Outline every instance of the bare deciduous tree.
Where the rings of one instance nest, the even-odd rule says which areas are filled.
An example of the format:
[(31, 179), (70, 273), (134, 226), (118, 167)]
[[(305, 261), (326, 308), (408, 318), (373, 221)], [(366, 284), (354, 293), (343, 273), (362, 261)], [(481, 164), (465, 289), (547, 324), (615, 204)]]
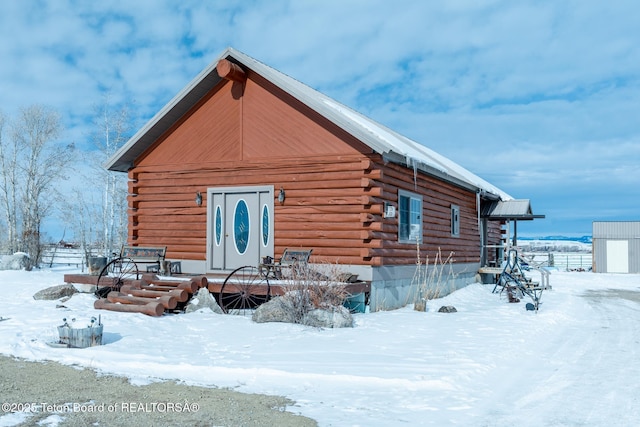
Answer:
[(5, 250), (12, 253), (18, 250), (18, 232), (17, 228), (18, 222), (18, 174), (17, 163), (19, 148), (16, 144), (15, 140), (11, 141), (4, 136), (4, 129), (6, 121), (6, 116), (0, 112), (0, 166), (1, 170), (0, 197), (1, 202), (7, 229), (6, 233), (7, 238)]
[(103, 187), (102, 225), (103, 243), (103, 254), (110, 255), (126, 241), (127, 221), (127, 178), (126, 174), (109, 171), (104, 168), (104, 163), (127, 141), (131, 128), (131, 122), (128, 108), (124, 106), (116, 110), (112, 109), (110, 95), (106, 94), (102, 105), (96, 111), (94, 142), (100, 153), (95, 164), (96, 175)]
[(11, 251), (17, 249), (29, 253), (33, 264), (38, 265), (41, 254), (41, 226), (43, 221), (51, 212), (56, 191), (55, 183), (65, 178), (66, 167), (72, 159), (73, 144), (62, 144), (57, 141), (62, 131), (60, 116), (54, 109), (40, 105), (33, 105), (21, 110), (17, 118), (13, 121), (10, 141), (1, 140), (0, 162), (2, 162), (2, 199), (8, 225), (9, 243)]
[(126, 174), (107, 171), (104, 167), (105, 162), (126, 142), (131, 126), (127, 106), (117, 109), (113, 108), (110, 96), (106, 93), (102, 103), (95, 106), (92, 132), (87, 136), (92, 145), (86, 155), (88, 168), (79, 167), (78, 170), (84, 170), (82, 183), (71, 189), (72, 198), (66, 198), (60, 201), (62, 219), (74, 233), (74, 238), (83, 249), (87, 260), (97, 252), (108, 257), (115, 252), (125, 243), (127, 234), (127, 178)]
[(60, 210), (65, 222), (73, 233), (74, 239), (80, 246), (85, 260), (87, 263), (93, 254), (92, 251), (99, 236), (101, 216), (100, 207), (100, 203), (96, 203), (93, 197), (93, 193), (82, 188), (76, 188), (71, 189), (67, 197), (61, 198), (59, 202)]

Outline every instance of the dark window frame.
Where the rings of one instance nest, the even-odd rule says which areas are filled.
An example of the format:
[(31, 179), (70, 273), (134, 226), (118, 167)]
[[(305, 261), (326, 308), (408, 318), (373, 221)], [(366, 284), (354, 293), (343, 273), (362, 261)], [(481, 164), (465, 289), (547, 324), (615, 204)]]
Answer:
[(423, 242), (423, 225), (424, 221), (423, 214), (423, 196), (415, 193), (404, 190), (398, 190), (398, 243), (410, 243), (414, 244)]

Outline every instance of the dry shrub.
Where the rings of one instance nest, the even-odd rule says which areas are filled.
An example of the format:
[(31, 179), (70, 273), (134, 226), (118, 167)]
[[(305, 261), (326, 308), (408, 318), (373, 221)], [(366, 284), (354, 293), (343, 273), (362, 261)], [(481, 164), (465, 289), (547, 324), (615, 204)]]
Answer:
[(337, 265), (329, 264), (323, 264), (311, 266), (307, 264), (297, 264), (283, 272), (283, 282), (282, 287), (284, 296), (291, 305), (294, 317), (298, 323), (310, 310), (341, 306), (349, 295), (345, 285), (340, 279), (344, 274)]

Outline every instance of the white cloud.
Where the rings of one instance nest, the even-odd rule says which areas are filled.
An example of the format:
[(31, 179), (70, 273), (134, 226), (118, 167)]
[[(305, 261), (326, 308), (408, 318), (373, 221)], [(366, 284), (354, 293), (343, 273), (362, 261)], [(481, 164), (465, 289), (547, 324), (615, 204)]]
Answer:
[[(554, 200), (554, 189), (540, 189), (541, 182), (617, 182), (614, 188), (597, 187), (601, 200), (619, 200), (638, 174), (633, 163), (640, 137), (637, 121), (637, 107), (640, 103), (640, 32), (636, 24), (640, 6), (636, 1), (601, 2), (574, 0), (564, 2), (455, 0), (444, 2), (406, 1), (296, 1), (288, 0), (216, 2), (126, 1), (81, 2), (59, 1), (48, 3), (30, 0), (0, 3), (0, 37), (7, 42), (0, 44), (0, 109), (11, 114), (19, 107), (38, 102), (56, 106), (65, 118), (70, 140), (85, 138), (93, 107), (108, 90), (116, 102), (135, 102), (139, 125), (154, 114), (227, 46), (233, 46), (461, 163), (519, 198)], [(524, 162), (528, 174), (510, 175), (509, 171), (521, 169)], [(640, 210), (637, 201), (625, 214)]]

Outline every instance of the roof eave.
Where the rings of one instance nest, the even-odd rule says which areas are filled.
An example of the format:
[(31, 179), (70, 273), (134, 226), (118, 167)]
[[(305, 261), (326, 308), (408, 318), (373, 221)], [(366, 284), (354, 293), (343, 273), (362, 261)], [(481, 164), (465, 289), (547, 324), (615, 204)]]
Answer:
[(546, 215), (491, 215), (487, 216), (481, 216), (489, 220), (496, 221), (503, 221), (501, 220), (508, 221), (514, 220), (521, 221), (527, 221), (537, 219), (544, 219)]
[[(213, 61), (176, 95), (118, 150), (107, 161), (104, 166), (107, 170), (125, 172), (133, 167), (135, 159), (145, 151), (158, 138), (168, 129), (181, 118), (205, 95), (222, 80), (215, 69), (218, 61), (231, 55), (235, 51), (229, 48)], [(139, 144), (143, 141), (148, 143)]]
[[(478, 192), (482, 190), (484, 194), (490, 194), (500, 200), (500, 196), (487, 191), (466, 181), (454, 177), (441, 170), (421, 162), (416, 162), (415, 165), (417, 170), (444, 181), (473, 192)], [(398, 153), (386, 151), (388, 152), (381, 153), (384, 160), (393, 163), (399, 164), (406, 167), (412, 167), (407, 162), (406, 157)], [(489, 198), (493, 198), (490, 195)]]
[(533, 214), (533, 213), (529, 199), (515, 199), (517, 200), (501, 201), (497, 201), (485, 207), (481, 215), (482, 218), (494, 221), (531, 220), (545, 218), (545, 215)]

